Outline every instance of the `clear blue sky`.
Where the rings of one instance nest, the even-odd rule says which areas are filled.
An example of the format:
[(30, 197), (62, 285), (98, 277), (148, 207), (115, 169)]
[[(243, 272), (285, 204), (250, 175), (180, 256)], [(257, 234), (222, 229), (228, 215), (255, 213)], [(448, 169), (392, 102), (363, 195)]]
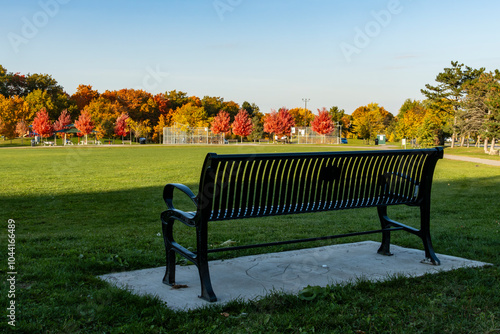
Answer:
[(488, 70), (500, 69), (500, 1), (367, 0), (355, 1), (313, 0), (306, 1), (248, 0), (147, 0), (140, 1), (118, 0), (61, 0), (15, 1), (1, 0), (0, 5), (0, 63), (11, 72), (50, 74), (71, 95), (80, 83), (91, 85), (100, 92), (125, 88), (141, 88), (153, 93), (180, 90), (201, 98), (206, 95), (223, 97), (227, 101), (256, 103), (264, 113), (284, 106), (291, 108), (304, 106), (303, 98), (310, 98), (307, 107), (316, 113), (316, 108), (338, 106), (350, 113), (360, 106), (375, 102), (396, 115), (405, 98), (422, 99), (420, 91), (427, 83), (433, 83), (437, 74), (455, 60), (475, 68), (484, 67)]

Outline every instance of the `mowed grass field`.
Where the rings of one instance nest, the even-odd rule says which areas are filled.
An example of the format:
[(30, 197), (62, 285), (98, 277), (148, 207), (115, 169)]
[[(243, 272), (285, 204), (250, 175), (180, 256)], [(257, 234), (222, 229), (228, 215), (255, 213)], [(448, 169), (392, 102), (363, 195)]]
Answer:
[[(16, 331), (28, 333), (331, 333), (375, 333), (379, 332), (414, 333), (500, 333), (500, 168), (481, 164), (447, 160), (438, 161), (433, 185), (431, 217), (431, 231), (436, 252), (490, 263), (494, 266), (475, 269), (464, 269), (416, 278), (395, 277), (386, 283), (372, 283), (361, 280), (347, 286), (332, 286), (317, 290), (311, 301), (277, 293), (258, 301), (233, 303), (187, 312), (173, 312), (163, 303), (151, 297), (138, 297), (101, 281), (95, 277), (101, 274), (162, 266), (164, 262), (164, 248), (159, 215), (165, 208), (162, 198), (163, 185), (172, 182), (187, 184), (196, 193), (201, 166), (207, 152), (228, 153), (288, 152), (337, 150), (342, 148), (289, 145), (232, 145), (228, 146), (172, 146), (0, 148), (0, 223), (1, 277), (7, 277), (8, 219), (15, 220), (16, 261)], [(214, 247), (228, 240), (241, 244), (301, 238), (379, 228), (375, 208), (369, 209), (213, 223), (209, 238)], [(361, 237), (214, 254), (213, 259), (363, 240), (380, 240), (379, 234)], [(388, 210), (392, 218), (418, 227), (418, 209), (406, 207), (395, 207)], [(11, 331), (7, 316), (9, 282), (4, 278), (0, 284), (2, 315), (0, 330)], [(423, 249), (419, 238), (405, 233), (393, 233), (392, 243), (402, 246)], [(187, 246), (194, 246), (194, 230), (177, 226), (177, 241)], [(183, 198), (178, 202), (186, 208), (190, 203)]]

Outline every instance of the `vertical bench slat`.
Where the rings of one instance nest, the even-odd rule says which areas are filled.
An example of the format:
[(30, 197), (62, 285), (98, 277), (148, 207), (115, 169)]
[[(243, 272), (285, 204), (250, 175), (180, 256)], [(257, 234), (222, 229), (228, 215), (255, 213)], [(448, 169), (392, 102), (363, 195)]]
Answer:
[(253, 160), (252, 163), (252, 169), (250, 181), (250, 193), (249, 202), (251, 206), (251, 209), (248, 216), (255, 216), (258, 211), (258, 202), (260, 198), (261, 184), (258, 180), (262, 179), (261, 178), (261, 174), (262, 170), (260, 170), (262, 161), (260, 160)]
[(415, 178), (412, 177), (413, 171), (417, 168), (418, 164), (419, 156), (413, 154), (408, 157), (408, 161), (404, 173), (405, 174), (407, 179), (404, 185), (404, 188), (403, 193), (405, 197), (405, 200), (409, 200), (413, 198), (414, 191), (415, 185)]
[(319, 157), (316, 162), (316, 166), (315, 170), (313, 174), (312, 188), (313, 188), (311, 196), (312, 196), (310, 210), (313, 211), (319, 211), (322, 204), (322, 193), (324, 183), (321, 178), (323, 169), (324, 169), (327, 158), (323, 157)]
[(309, 207), (309, 203), (311, 202), (311, 192), (310, 194), (312, 180), (312, 176), (314, 172), (315, 166), (317, 159), (313, 158), (307, 158), (305, 166), (306, 169), (303, 174), (304, 175), (303, 182), (302, 190), (299, 194), (302, 200), (298, 202), (302, 202), (300, 205), (299, 211), (308, 211)]
[(267, 163), (266, 174), (264, 177), (267, 184), (266, 188), (264, 189), (265, 195), (263, 193), (262, 200), (263, 205), (262, 215), (266, 216), (270, 214), (271, 212), (274, 200), (274, 193), (276, 186), (276, 172), (278, 161), (270, 161), (270, 159)]
[(352, 202), (351, 207), (358, 207), (358, 206), (364, 195), (363, 194), (363, 190), (365, 186), (365, 183), (364, 176), (368, 167), (367, 162), (367, 157), (362, 156), (358, 158), (357, 166), (358, 164), (358, 166), (356, 174), (354, 190), (352, 194)]
[(259, 171), (256, 179), (254, 180), (257, 184), (256, 188), (259, 190), (257, 190), (256, 205), (256, 210), (254, 215), (257, 216), (262, 215), (264, 209), (266, 197), (266, 193), (268, 185), (268, 176), (266, 181), (266, 175), (268, 175), (268, 160), (260, 160), (259, 163)]
[(238, 217), (243, 217), (248, 214), (249, 202), (249, 184), (250, 178), (253, 162), (251, 161), (245, 160), (244, 163), (244, 168), (245, 170), (243, 176), (242, 185), (243, 183), (242, 190), (242, 194), (240, 210), (239, 209)]
[(378, 158), (377, 165), (374, 171), (376, 178), (376, 183), (374, 189), (372, 205), (378, 205), (382, 203), (384, 199), (385, 179), (385, 174), (384, 176), (386, 165), (389, 163), (390, 157), (386, 156), (379, 156)]
[(382, 202), (379, 204), (391, 204), (392, 202), (392, 197), (390, 194), (390, 188), (391, 184), (390, 181), (389, 176), (394, 169), (397, 164), (399, 157), (390, 156), (384, 167), (385, 167), (383, 171), (383, 175), (385, 183), (382, 194)]
[(360, 180), (359, 185), (357, 189), (358, 191), (355, 196), (356, 200), (355, 205), (356, 207), (364, 205), (365, 201), (367, 201), (368, 197), (368, 193), (369, 185), (371, 182), (371, 164), (372, 160), (371, 157), (362, 157), (363, 161), (363, 167), (360, 174)]
[(411, 191), (412, 191), (412, 198), (417, 199), (422, 180), (422, 172), (424, 164), (427, 159), (427, 155), (419, 155), (416, 160), (416, 164), (415, 169), (414, 167), (410, 176), (414, 182), (414, 184)]
[(284, 197), (284, 194), (286, 186), (285, 182), (287, 178), (287, 173), (286, 175), (287, 168), (287, 164), (290, 159), (286, 159), (278, 161), (278, 165), (277, 169), (275, 173), (276, 177), (275, 182), (275, 193), (273, 197), (273, 202), (272, 206), (273, 206), (272, 214), (279, 214), (282, 209)]
[(289, 213), (291, 210), (293, 193), (294, 183), (294, 178), (297, 167), (298, 162), (299, 158), (292, 158), (294, 159), (290, 159), (290, 166), (288, 172), (288, 179), (286, 183), (286, 193), (285, 195), (286, 197), (283, 210), (282, 212), (285, 213)]
[(308, 210), (313, 211), (317, 211), (317, 209), (321, 203), (321, 195), (322, 183), (320, 179), (321, 171), (323, 167), (325, 158), (321, 157), (316, 159), (315, 158), (315, 162), (314, 169), (312, 174), (311, 185), (310, 196)]
[(220, 201), (220, 219), (227, 219), (229, 216), (228, 211), (229, 199), (229, 195), (231, 188), (231, 177), (232, 169), (236, 161), (228, 161), (225, 166), (223, 173), (222, 184), (221, 188), (222, 194)]
[(290, 171), (289, 177), (290, 177), (289, 183), (287, 189), (289, 198), (287, 201), (288, 205), (285, 211), (287, 213), (295, 212), (297, 203), (297, 195), (299, 187), (300, 179), (300, 171), (302, 167), (303, 162), (303, 158), (294, 159), (294, 163), (293, 167)]
[(331, 210), (337, 207), (337, 200), (341, 189), (341, 185), (343, 177), (343, 165), (347, 158), (342, 156), (338, 158), (333, 159), (332, 164), (333, 168), (337, 174), (335, 180), (331, 183), (327, 201), (329, 203), (327, 209)]
[(350, 208), (351, 202), (351, 196), (355, 182), (355, 174), (357, 169), (356, 162), (358, 158), (357, 156), (350, 157), (347, 171), (346, 169), (345, 173), (345, 179), (343, 188), (344, 192), (343, 191), (342, 199), (343, 199), (341, 207), (344, 208)]
[[(231, 204), (231, 211), (230, 215), (235, 218), (239, 217), (240, 212), (243, 205), (242, 202), (242, 195), (244, 184), (243, 179), (245, 168), (245, 161), (239, 160), (235, 162), (233, 169), (234, 178), (233, 176), (232, 180), (233, 184), (231, 188), (232, 190), (229, 196), (229, 200)], [(234, 201), (230, 200), (234, 197)]]
[(335, 160), (334, 158), (327, 157), (329, 158), (325, 158), (320, 173), (320, 178), (322, 185), (320, 197), (320, 205), (318, 206), (318, 210), (326, 210), (329, 204), (327, 199), (328, 193), (331, 188), (335, 182), (335, 169), (333, 165)]
[(408, 177), (408, 173), (411, 167), (412, 162), (413, 164), (413, 159), (414, 155), (407, 155), (403, 157), (402, 169), (401, 167), (401, 169), (398, 181), (399, 185), (398, 194), (400, 198), (400, 201), (404, 201), (403, 202), (408, 200), (409, 185), (411, 182), (410, 178)]
[(214, 184), (212, 208), (213, 216), (216, 219), (220, 218), (219, 217), (220, 211), (220, 198), (221, 198), (218, 194), (222, 192), (221, 186), (222, 186), (223, 171), (226, 164), (224, 161), (215, 161), (215, 167), (214, 165), (215, 175), (215, 184)]

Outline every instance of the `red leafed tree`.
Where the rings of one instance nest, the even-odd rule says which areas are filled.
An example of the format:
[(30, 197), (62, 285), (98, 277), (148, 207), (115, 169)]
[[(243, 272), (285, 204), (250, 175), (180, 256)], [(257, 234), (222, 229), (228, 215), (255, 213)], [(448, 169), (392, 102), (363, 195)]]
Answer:
[(234, 134), (241, 136), (242, 141), (243, 143), (243, 137), (249, 136), (252, 132), (253, 128), (253, 124), (246, 110), (242, 109), (240, 109), (238, 113), (235, 117), (234, 121), (232, 125), (232, 130)]
[(291, 129), (295, 124), (293, 116), (289, 113), (288, 109), (284, 108), (280, 108), (278, 112), (274, 110), (265, 117), (264, 122), (264, 131), (268, 133), (273, 133), (279, 137), (284, 136), (289, 136), (291, 133)]
[(85, 135), (85, 144), (87, 144), (87, 135), (92, 132), (94, 128), (94, 124), (89, 113), (85, 111), (82, 111), (78, 119), (75, 123), (75, 127), (83, 134), (81, 135)]
[(71, 119), (71, 115), (68, 113), (67, 109), (66, 109), (62, 111), (58, 119), (54, 124), (54, 130), (57, 131), (65, 129), (67, 125), (71, 124), (72, 123)]
[(278, 119), (277, 114), (278, 113), (274, 110), (273, 110), (265, 116), (264, 121), (264, 132), (268, 133), (270, 134), (275, 133), (277, 126)]
[(222, 133), (225, 138), (225, 134), (231, 132), (230, 117), (229, 113), (223, 110), (220, 110), (218, 114), (214, 117), (214, 119), (211, 123), (211, 129), (214, 134), (218, 134)]
[(129, 118), (128, 114), (124, 113), (122, 113), (117, 119), (115, 125), (114, 131), (117, 136), (121, 136), (123, 142), (123, 137), (128, 135), (129, 133), (127, 122), (128, 117)]
[(319, 113), (314, 119), (311, 123), (312, 130), (324, 136), (331, 133), (335, 128), (334, 124), (328, 111), (324, 108), (321, 110), (317, 109)]
[(50, 121), (48, 113), (46, 109), (42, 109), (37, 113), (35, 117), (32, 125), (33, 131), (37, 133), (39, 135), (44, 138), (52, 136), (54, 129), (53, 131), (53, 126)]

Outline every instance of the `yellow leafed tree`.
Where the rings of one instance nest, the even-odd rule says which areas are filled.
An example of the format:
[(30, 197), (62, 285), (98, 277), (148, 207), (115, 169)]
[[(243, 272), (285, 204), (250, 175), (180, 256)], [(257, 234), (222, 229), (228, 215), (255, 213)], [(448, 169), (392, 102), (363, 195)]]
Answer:
[(197, 107), (190, 103), (188, 103), (178, 108), (177, 108), (172, 116), (172, 121), (181, 125), (183, 131), (187, 131), (189, 127), (208, 127), (209, 124), (207, 115), (203, 107)]

